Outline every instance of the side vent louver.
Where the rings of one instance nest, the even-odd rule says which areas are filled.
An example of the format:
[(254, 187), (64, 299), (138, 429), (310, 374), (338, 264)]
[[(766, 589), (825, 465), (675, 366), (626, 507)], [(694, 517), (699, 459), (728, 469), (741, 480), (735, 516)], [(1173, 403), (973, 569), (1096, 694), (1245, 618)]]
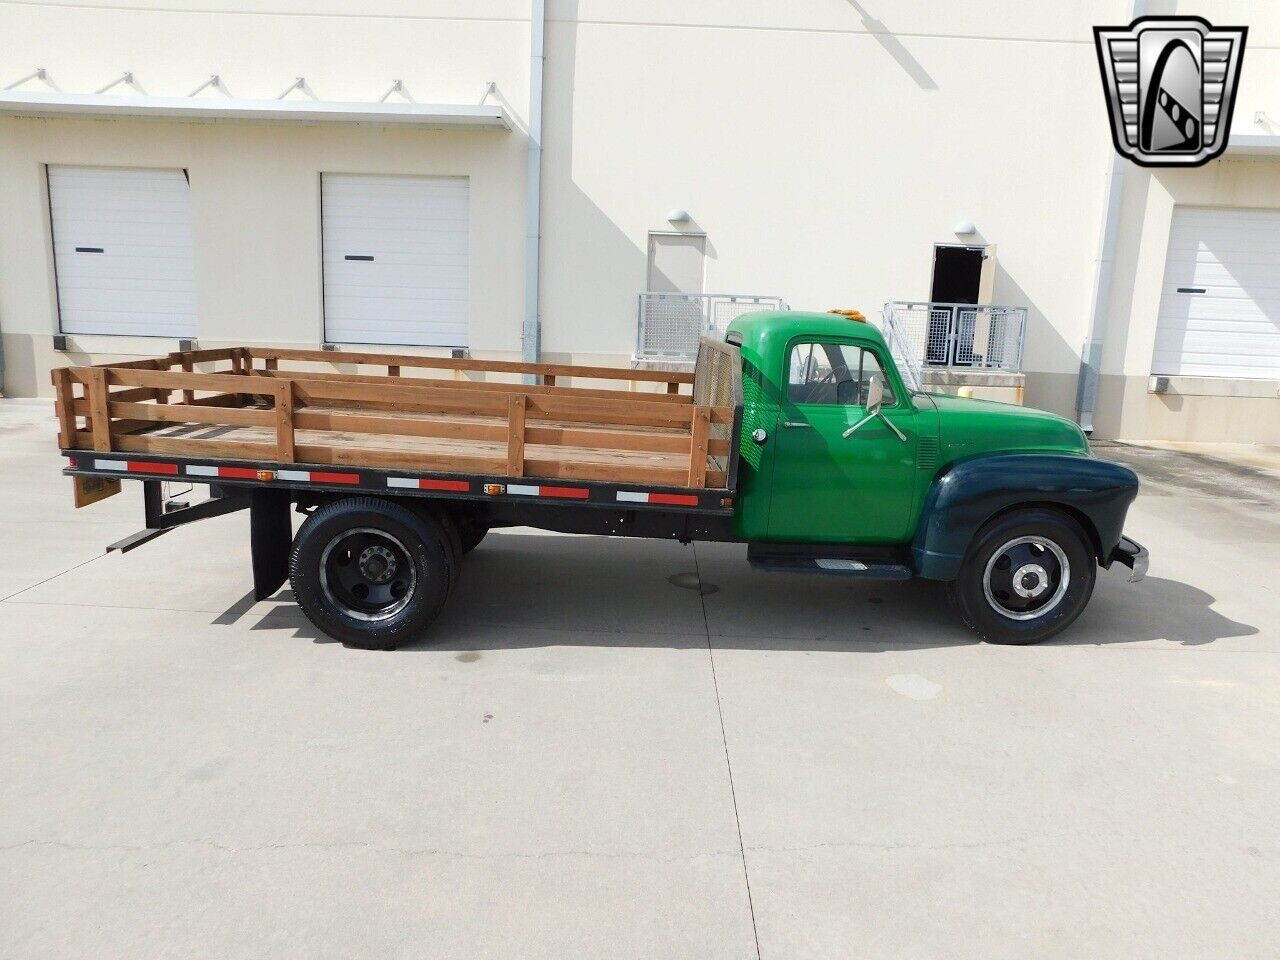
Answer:
[(926, 470), (933, 470), (937, 468), (939, 456), (939, 440), (935, 437), (921, 437), (918, 442), (917, 460), (919, 469)]

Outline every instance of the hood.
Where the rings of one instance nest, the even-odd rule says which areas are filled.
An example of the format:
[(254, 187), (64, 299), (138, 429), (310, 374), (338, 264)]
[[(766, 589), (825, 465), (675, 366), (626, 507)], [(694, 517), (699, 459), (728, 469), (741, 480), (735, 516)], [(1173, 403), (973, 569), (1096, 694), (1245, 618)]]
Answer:
[(1088, 440), (1075, 422), (1048, 412), (1009, 404), (933, 393), (927, 395), (938, 412), (938, 428), (944, 462), (977, 454), (1011, 451), (1028, 452), (1047, 452), (1090, 455)]

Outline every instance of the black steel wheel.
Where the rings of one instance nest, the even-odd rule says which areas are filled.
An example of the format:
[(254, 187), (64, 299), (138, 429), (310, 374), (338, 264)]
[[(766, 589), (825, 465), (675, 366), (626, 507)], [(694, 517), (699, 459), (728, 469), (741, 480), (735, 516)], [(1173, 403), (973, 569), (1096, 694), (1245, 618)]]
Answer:
[(388, 650), (416, 637), (436, 618), (450, 590), (456, 561), (445, 533), (437, 522), (391, 501), (369, 498), (353, 498), (334, 502), (316, 510), (300, 528), (291, 553), (290, 580), (296, 598), (304, 613), (321, 631), (351, 647)]
[(988, 523), (975, 536), (957, 579), (949, 585), (949, 597), (965, 623), (987, 642), (1006, 644), (1030, 644), (1045, 640), (1067, 628), (1086, 607), (1096, 580), (1097, 561), (1089, 539), (1074, 518), (1051, 509), (1030, 509), (1011, 512)]

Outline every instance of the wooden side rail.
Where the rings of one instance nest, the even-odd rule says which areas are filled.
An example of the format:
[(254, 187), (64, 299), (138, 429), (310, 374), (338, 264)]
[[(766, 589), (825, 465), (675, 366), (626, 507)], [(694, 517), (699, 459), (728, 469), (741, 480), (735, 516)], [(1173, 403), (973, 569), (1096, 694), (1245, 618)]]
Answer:
[(694, 373), (679, 371), (664, 371), (507, 361), (445, 358), (356, 351), (344, 352), (250, 347), (244, 349), (249, 359), (310, 361), (325, 363), (382, 366), (396, 369), (390, 376), (398, 376), (401, 368), (413, 368), (539, 375), (552, 378), (547, 385), (555, 385), (555, 378), (562, 377), (666, 384), (671, 394), (682, 384), (693, 384)]
[[(179, 354), (155, 361), (54, 370), (60, 440), (64, 448), (295, 463), (339, 464), (432, 471), (717, 487), (725, 485), (724, 461), (731, 450), (726, 428), (734, 422), (734, 407), (694, 406), (691, 396), (382, 376), (319, 374), (253, 367), (251, 350), (239, 348)], [(188, 369), (198, 362), (229, 363), (228, 371), (204, 372)], [(199, 428), (177, 433), (173, 425)]]

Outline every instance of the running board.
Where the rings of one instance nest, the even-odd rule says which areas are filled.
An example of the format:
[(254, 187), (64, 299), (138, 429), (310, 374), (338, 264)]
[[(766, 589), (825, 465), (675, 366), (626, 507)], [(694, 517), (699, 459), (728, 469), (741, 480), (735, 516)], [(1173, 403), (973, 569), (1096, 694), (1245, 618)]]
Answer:
[(761, 555), (753, 556), (749, 555), (749, 562), (753, 569), (773, 573), (792, 573), (819, 574), (885, 580), (906, 580), (913, 576), (911, 569), (904, 564), (869, 561), (837, 557), (811, 557), (788, 555)]

